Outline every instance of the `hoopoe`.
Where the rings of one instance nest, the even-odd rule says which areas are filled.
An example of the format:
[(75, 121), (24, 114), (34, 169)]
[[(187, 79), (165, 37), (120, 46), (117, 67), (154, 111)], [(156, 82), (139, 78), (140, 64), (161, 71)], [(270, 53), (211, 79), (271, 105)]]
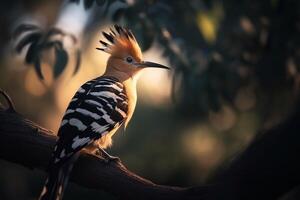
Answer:
[(97, 148), (107, 160), (113, 160), (118, 158), (110, 155), (103, 150), (112, 145), (112, 137), (116, 131), (123, 123), (126, 127), (132, 116), (134, 111), (137, 99), (136, 90), (136, 83), (139, 72), (148, 67), (152, 67), (170, 69), (163, 65), (151, 62), (144, 61), (141, 50), (132, 32), (115, 24), (114, 30), (111, 28), (109, 33), (102, 32), (104, 36), (109, 42), (100, 41), (103, 47), (98, 49), (110, 54), (105, 73), (101, 76), (87, 82), (80, 87), (72, 99), (63, 117), (58, 133), (59, 138), (55, 146), (48, 168), (48, 177), (39, 200), (58, 200), (62, 199), (64, 190), (68, 181), (68, 178), (73, 166), (79, 155), (79, 151), (84, 148), (94, 152)]

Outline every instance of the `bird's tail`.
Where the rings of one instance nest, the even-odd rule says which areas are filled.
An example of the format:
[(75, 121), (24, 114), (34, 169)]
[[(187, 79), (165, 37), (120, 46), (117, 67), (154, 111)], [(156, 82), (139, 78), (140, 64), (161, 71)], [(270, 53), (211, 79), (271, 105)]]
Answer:
[(62, 165), (58, 167), (52, 165), (49, 169), (48, 173), (48, 177), (44, 186), (41, 194), (39, 198), (39, 200), (61, 200), (63, 196), (64, 190), (67, 184), (71, 170), (72, 170), (74, 162), (78, 157), (77, 155), (73, 155), (75, 156)]

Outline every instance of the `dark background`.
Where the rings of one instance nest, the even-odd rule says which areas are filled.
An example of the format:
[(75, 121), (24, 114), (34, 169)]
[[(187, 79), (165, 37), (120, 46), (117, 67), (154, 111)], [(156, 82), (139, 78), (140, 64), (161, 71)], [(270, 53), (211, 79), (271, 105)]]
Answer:
[[(11, 0), (0, 4), (0, 87), (11, 96), (21, 114), (49, 129), (56, 131), (68, 102), (76, 90), (82, 83), (103, 73), (108, 55), (94, 49), (99, 46), (98, 40), (103, 38), (100, 33), (116, 23), (130, 28), (135, 34), (145, 54), (146, 59), (168, 65), (172, 68), (171, 72), (156, 70), (146, 70), (138, 84), (138, 102), (135, 114), (126, 131), (119, 131), (114, 140), (114, 146), (108, 150), (113, 155), (117, 155), (130, 170), (157, 183), (180, 186), (200, 185), (209, 180), (219, 169), (224, 167), (249, 144), (258, 130), (271, 128), (293, 111), (293, 104), (299, 93), (300, 47), (300, 2), (296, 0), (226, 1), (215, 0), (211, 1), (167, 1), (143, 0), (111, 1), (77, 0), (61, 2), (57, 0), (51, 1), (37, 0), (25, 1)], [(0, 199), (36, 199), (46, 178), (44, 173), (0, 160)], [(82, 188), (74, 184), (70, 184), (65, 194), (65, 199), (114, 199), (114, 197), (103, 192)], [(28, 35), (37, 32), (43, 35), (49, 34), (54, 26), (64, 34), (55, 33), (45, 41), (38, 37), (32, 37), (28, 41)], [(37, 24), (41, 29), (32, 31), (24, 28), (16, 34), (17, 26), (24, 24)], [(42, 45), (35, 51), (30, 51), (31, 46), (36, 42)], [(43, 48), (49, 40), (58, 42), (49, 48)], [(79, 60), (79, 53), (81, 63), (77, 73), (73, 73)], [(38, 73), (41, 68), (44, 81)], [(18, 52), (18, 45), (25, 48)], [(75, 44), (70, 38), (76, 38)], [(41, 65), (35, 64), (38, 59)], [(30, 55), (32, 60), (25, 58)]]

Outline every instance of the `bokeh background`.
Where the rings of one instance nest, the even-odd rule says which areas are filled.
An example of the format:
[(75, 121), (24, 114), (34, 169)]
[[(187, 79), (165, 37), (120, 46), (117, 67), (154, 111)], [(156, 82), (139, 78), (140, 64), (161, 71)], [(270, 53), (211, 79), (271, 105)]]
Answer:
[[(114, 146), (108, 150), (112, 155), (117, 155), (130, 170), (157, 183), (180, 186), (200, 185), (211, 178), (217, 170), (225, 166), (249, 144), (258, 130), (270, 128), (290, 113), (299, 89), (300, 51), (300, 2), (296, 0), (248, 0), (236, 1), (206, 0), (175, 1), (139, 0), (74, 0), (68, 1), (22, 0), (12, 0), (0, 3), (0, 57), (0, 88), (4, 90), (11, 96), (19, 113), (43, 126), (56, 132), (68, 103), (78, 87), (86, 81), (101, 75), (104, 71), (108, 55), (95, 49), (100, 45), (98, 41), (103, 38), (100, 31), (107, 30), (115, 23), (129, 27), (135, 34), (144, 52), (145, 60), (149, 60), (170, 66), (172, 70), (147, 69), (138, 81), (138, 103), (134, 116), (125, 132), (121, 130), (114, 138)], [(15, 164), (0, 160), (0, 199), (36, 199), (44, 182), (45, 174), (37, 170), (31, 170)], [(92, 190), (70, 184), (65, 194), (65, 199), (116, 199), (105, 192)]]

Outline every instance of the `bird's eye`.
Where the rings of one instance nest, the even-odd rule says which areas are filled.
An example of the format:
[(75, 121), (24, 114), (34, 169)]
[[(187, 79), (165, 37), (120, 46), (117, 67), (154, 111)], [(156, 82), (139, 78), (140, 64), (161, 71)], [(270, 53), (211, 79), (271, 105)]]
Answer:
[(133, 62), (133, 58), (129, 56), (129, 57), (126, 58), (126, 60), (128, 63), (132, 63)]

